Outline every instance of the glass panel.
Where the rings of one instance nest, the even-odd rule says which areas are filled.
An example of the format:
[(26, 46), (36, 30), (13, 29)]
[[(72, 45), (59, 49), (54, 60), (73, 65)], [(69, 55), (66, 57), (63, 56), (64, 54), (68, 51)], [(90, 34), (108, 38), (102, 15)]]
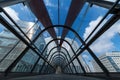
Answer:
[[(70, 46), (69, 46), (67, 42), (65, 42), (63, 42), (62, 46), (66, 48), (72, 58), (73, 54), (74, 55), (72, 50)], [(71, 43), (71, 39), (70, 38), (66, 38), (66, 41), (68, 41), (70, 43)], [(73, 47), (72, 46), (72, 48), (73, 48)]]
[(83, 69), (82, 71), (81, 67), (78, 62), (76, 58), (73, 62), (75, 65), (75, 67), (77, 71), (77, 73), (83, 73)]
[[(74, 51), (78, 51), (77, 50), (81, 44), (80, 40), (79, 39), (74, 37), (76, 34), (73, 32), (69, 31), (69, 32), (66, 38), (64, 39), (66, 40), (70, 43), (68, 44), (72, 44), (71, 45)], [(78, 37), (77, 35), (76, 37)], [(67, 45), (66, 43), (65, 45)], [(69, 36), (71, 37), (68, 37)], [(64, 46), (64, 43), (63, 44)], [(68, 45), (68, 46), (69, 46), (70, 45)]]
[[(35, 44), (40, 51), (42, 52), (44, 48), (46, 44), (46, 43), (43, 36), (42, 35), (40, 36), (39, 37), (36, 41)], [(42, 53), (42, 55), (46, 55), (46, 51), (43, 52), (45, 53)]]
[[(88, 71), (88, 73), (91, 72), (104, 72), (102, 70), (96, 62), (88, 52), (89, 51), (84, 51), (79, 57), (80, 60), (83, 66), (87, 73)], [(98, 67), (96, 70), (95, 67)], [(95, 65), (94, 66), (94, 64), (95, 64)]]
[(46, 62), (45, 65), (44, 65), (42, 70), (41, 73), (47, 73), (48, 69), (49, 71), (48, 64)]
[(17, 64), (12, 71), (13, 72), (30, 72), (38, 58), (38, 55), (31, 50), (29, 50), (24, 56)]
[[(27, 6), (22, 3), (20, 3), (18, 4), (13, 5), (6, 7), (4, 7), (5, 10), (8, 14), (9, 12), (9, 15), (15, 20), (16, 24), (18, 20), (18, 22), (20, 21), (21, 22), (23, 21), (32, 22), (36, 21), (36, 17), (34, 15)], [(20, 23), (20, 25), (18, 23), (19, 26), (21, 25), (23, 24)], [(23, 26), (25, 26), (24, 23)]]
[(41, 69), (44, 62), (42, 59), (40, 59), (35, 68), (33, 72), (39, 72)]
[[(34, 38), (34, 34), (36, 33), (36, 31), (40, 30), (38, 28), (40, 27), (36, 25), (34, 25), (36, 21), (36, 18), (33, 14), (29, 9), (29, 8), (21, 3), (18, 4), (16, 4), (8, 7), (4, 7), (4, 9), (7, 13), (15, 22), (21, 29), (26, 35), (27, 33), (27, 35), (29, 39), (33, 39)], [(15, 24), (10, 21), (10, 19), (9, 19), (3, 14), (1, 15), (5, 17), (4, 18), (18, 31), (22, 36), (24, 36), (21, 31), (17, 28)]]
[(72, 62), (70, 65), (72, 69), (72, 72), (75, 73), (76, 73), (74, 66), (73, 67)]
[(10, 32), (10, 31), (3, 27), (2, 23), (1, 25), (0, 23), (1, 26), (0, 27), (4, 28), (3, 29), (4, 30), (0, 32), (0, 56), (1, 54), (0, 59), (0, 71), (2, 71), (6, 70), (13, 61), (19, 56), (26, 46), (23, 42), (22, 42), (16, 37), (15, 36), (15, 35)]
[[(48, 11), (53, 24), (58, 24), (58, 0), (44, 0), (44, 2), (46, 6)], [(70, 4), (72, 0), (59, 0), (59, 14), (60, 20), (60, 24), (64, 24), (66, 19), (67, 14), (69, 9)]]
[(67, 57), (69, 61), (70, 59), (68, 55), (70, 53), (67, 53), (67, 51), (65, 49), (61, 48), (61, 51), (64, 52), (64, 53)]

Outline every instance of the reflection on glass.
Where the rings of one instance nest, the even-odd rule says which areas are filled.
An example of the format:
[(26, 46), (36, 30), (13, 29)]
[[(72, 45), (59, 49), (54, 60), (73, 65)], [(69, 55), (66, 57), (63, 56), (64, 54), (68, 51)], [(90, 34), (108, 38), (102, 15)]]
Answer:
[(16, 72), (30, 72), (33, 67), (35, 62), (36, 62), (38, 58), (38, 54), (37, 56), (32, 50), (29, 50), (24, 56), (17, 64), (13, 70), (11, 71)]
[(77, 60), (76, 58), (73, 62), (77, 71), (77, 73), (83, 73), (83, 71), (80, 65)]
[[(0, 71), (4, 71), (10, 66), (12, 62), (15, 62), (13, 61), (17, 59), (17, 58), (23, 51), (26, 47), (26, 45), (22, 42), (13, 34), (8, 30), (1, 24), (1, 25), (0, 27), (4, 30), (0, 32), (0, 55), (2, 55), (0, 58)], [(29, 39), (33, 40), (35, 38), (35, 34), (36, 36), (40, 31), (40, 29), (38, 25), (34, 25), (34, 23), (32, 22), (30, 22), (18, 20), (17, 23), (22, 30), (29, 38)], [(40, 42), (43, 41), (44, 41), (42, 37), (39, 37), (38, 41), (36, 41), (37, 43), (34, 43), (39, 46), (36, 46), (40, 48), (38, 49), (42, 49), (44, 46), (45, 42)], [(25, 38), (23, 34), (16, 28), (17, 27), (13, 25), (15, 24), (11, 24), (13, 27), (14, 28), (18, 31), (17, 32)], [(44, 44), (42, 45), (38, 45), (38, 43), (42, 43)], [(7, 22), (11, 23), (10, 21)]]
[[(102, 70), (96, 62), (89, 53), (88, 51), (85, 51), (79, 56), (79, 58), (86, 72), (88, 73), (90, 73), (90, 72), (103, 72)], [(97, 66), (98, 67), (98, 70), (95, 70), (95, 68)], [(96, 64), (94, 65), (94, 64)], [(95, 65), (97, 65), (95, 66)]]
[(41, 58), (35, 67), (34, 71), (32, 72), (40, 72), (41, 69), (44, 61), (43, 61)]
[(2, 71), (6, 70), (11, 63), (17, 58), (24, 49), (26, 46), (25, 44), (20, 41), (19, 40), (19, 39), (12, 34), (9, 30), (5, 29), (1, 32), (0, 33), (0, 56), (1, 54), (0, 61), (0, 71)]

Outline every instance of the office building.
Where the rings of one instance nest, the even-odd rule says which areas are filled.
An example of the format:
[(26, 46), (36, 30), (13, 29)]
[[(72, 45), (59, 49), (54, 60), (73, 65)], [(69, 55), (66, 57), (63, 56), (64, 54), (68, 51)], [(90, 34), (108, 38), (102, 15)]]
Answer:
[[(2, 71), (6, 70), (7, 66), (8, 68), (10, 64), (15, 61), (18, 56), (22, 54), (20, 53), (25, 50), (26, 46), (22, 41), (21, 41), (14, 35), (8, 30), (4, 28), (4, 29), (0, 34), (0, 63), (1, 61), (0, 66), (0, 71)], [(28, 71), (29, 72), (33, 66), (33, 65), (37, 59), (38, 58), (36, 54), (31, 50), (28, 50), (23, 58), (19, 62), (13, 70), (13, 71), (20, 72)], [(36, 24), (32, 22), (30, 22), (18, 20), (17, 22), (20, 27), (23, 31), (28, 36), (30, 40), (34, 39), (35, 35), (37, 35), (38, 31), (40, 31), (40, 29), (39, 25)], [(42, 35), (41, 34), (41, 38), (40, 36), (35, 43), (35, 44), (38, 48), (39, 50), (43, 50), (44, 46), (45, 46), (45, 42)], [(22, 33), (20, 33), (20, 31), (15, 27), (17, 26), (13, 25), (18, 32), (27, 40), (27, 37), (26, 39)]]
[[(104, 54), (99, 57), (99, 59), (109, 71), (110, 72), (120, 72), (120, 52), (108, 52)], [(101, 68), (94, 62), (96, 61), (92, 61), (92, 62), (95, 72), (101, 72)]]

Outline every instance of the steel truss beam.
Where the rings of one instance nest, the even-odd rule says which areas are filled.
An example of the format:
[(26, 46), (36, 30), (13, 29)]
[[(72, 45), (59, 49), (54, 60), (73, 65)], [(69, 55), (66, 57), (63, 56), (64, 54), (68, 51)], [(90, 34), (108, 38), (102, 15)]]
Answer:
[[(41, 32), (42, 32), (42, 31), (41, 30)], [(102, 67), (102, 69), (103, 69), (103, 68)]]

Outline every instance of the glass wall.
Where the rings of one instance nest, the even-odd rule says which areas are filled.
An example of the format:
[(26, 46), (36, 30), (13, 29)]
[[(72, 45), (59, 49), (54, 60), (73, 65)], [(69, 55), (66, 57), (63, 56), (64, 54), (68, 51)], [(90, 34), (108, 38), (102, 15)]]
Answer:
[[(87, 73), (94, 72), (103, 72), (103, 68), (102, 70), (99, 63), (100, 61), (103, 65), (103, 67), (107, 69), (109, 73), (110, 72), (120, 72), (120, 41), (120, 20), (116, 20), (114, 24), (112, 26), (111, 23), (115, 21), (114, 20), (113, 16), (118, 13), (113, 11), (115, 10), (110, 11), (110, 12), (106, 18), (106, 16), (109, 10), (110, 9), (104, 8), (96, 5), (92, 5), (87, 2), (86, 2), (81, 10), (76, 17), (75, 21), (68, 27), (70, 27), (76, 31), (79, 35), (83, 42), (80, 41), (77, 35), (73, 33), (75, 32), (69, 31), (65, 38), (65, 40), (69, 42), (68, 43), (64, 41), (62, 45), (60, 43), (60, 45), (55, 43), (55, 41), (51, 42), (46, 49), (44, 49), (47, 43), (53, 39), (47, 31), (47, 29), (43, 34), (39, 35), (39, 34), (46, 26), (44, 27), (41, 22), (38, 21), (38, 20), (29, 8), (31, 8), (25, 3), (20, 3), (5, 7), (1, 8), (0, 17), (1, 19), (2, 17), (4, 22), (4, 19), (7, 25), (1, 20), (0, 25), (0, 71), (3, 72), (9, 69), (13, 64), (12, 72), (32, 72), (30, 71), (42, 73), (51, 72), (50, 67), (41, 57), (41, 55), (44, 59), (49, 60), (51, 56), (54, 52), (60, 50), (64, 52), (67, 56), (66, 56), (70, 62), (70, 56), (72, 60), (76, 55), (76, 54), (80, 54), (77, 59), (73, 59), (73, 63), (74, 64), (70, 63), (73, 73), (83, 73), (78, 60), (79, 59), (84, 68)], [(59, 1), (53, 0), (54, 1), (48, 0), (44, 0), (44, 2), (50, 18), (53, 25), (58, 24), (63, 25), (66, 23), (66, 19), (72, 0), (62, 0), (58, 2)], [(59, 28), (54, 28), (55, 32), (56, 32), (57, 38), (61, 38), (62, 32), (65, 29), (61, 27)], [(56, 47), (59, 45), (59, 48), (54, 49), (51, 53), (50, 55), (48, 55), (50, 50), (54, 47)], [(57, 60), (58, 62), (50, 62), (55, 64), (52, 66), (56, 66), (55, 63), (57, 64), (61, 60)], [(61, 46), (67, 49), (68, 53), (63, 49), (60, 49)], [(109, 28), (105, 33), (104, 31), (106, 25), (108, 29)], [(112, 19), (112, 21), (108, 25), (107, 23)], [(96, 63), (95, 59), (99, 59)], [(62, 40), (58, 40), (59, 44), (61, 41)], [(61, 61), (61, 63), (65, 63), (62, 60)], [(100, 34), (101, 36), (96, 39)], [(8, 28), (12, 28), (10, 29), (8, 31)], [(98, 31), (103, 33), (98, 33)], [(48, 2), (50, 3), (52, 4), (48, 4)], [(85, 45), (88, 44), (88, 46)], [(116, 1), (111, 1), (114, 2)], [(111, 7), (113, 6), (112, 4)], [(110, 24), (110, 29), (109, 27)]]
[(0, 45), (0, 52), (1, 50), (0, 55), (1, 53), (0, 60), (0, 71), (5, 71), (10, 64), (19, 56), (24, 49), (25, 49), (26, 45), (21, 41), (13, 34), (11, 32), (5, 28), (4, 27), (3, 31), (0, 32), (0, 42), (1, 40)]
[[(39, 55), (35, 53), (32, 49), (28, 49), (30, 48), (23, 43), (25, 42), (23, 42), (10, 31), (2, 24), (0, 24), (0, 71), (6, 71), (12, 65), (17, 61), (17, 64), (14, 65), (16, 65), (12, 71), (13, 72), (30, 72), (33, 68), (34, 64), (35, 64), (39, 57)], [(31, 47), (36, 47), (38, 50), (39, 54), (46, 56), (46, 51), (43, 53), (41, 53), (44, 48), (46, 44), (44, 40), (44, 36), (42, 34), (40, 37), (36, 38), (36, 37), (40, 32), (41, 31), (40, 22), (37, 22), (36, 18), (33, 14), (29, 9), (29, 8), (21, 3), (6, 7), (3, 8), (3, 12), (0, 13), (0, 17), (1, 15), (11, 27), (21, 36), (31, 45), (32, 44), (33, 46)], [(17, 60), (18, 56), (20, 58), (21, 56), (21, 59)], [(33, 43), (30, 42), (34, 41)], [(36, 39), (36, 40), (33, 39), (37, 38)], [(20, 10), (17, 10), (18, 9)]]

